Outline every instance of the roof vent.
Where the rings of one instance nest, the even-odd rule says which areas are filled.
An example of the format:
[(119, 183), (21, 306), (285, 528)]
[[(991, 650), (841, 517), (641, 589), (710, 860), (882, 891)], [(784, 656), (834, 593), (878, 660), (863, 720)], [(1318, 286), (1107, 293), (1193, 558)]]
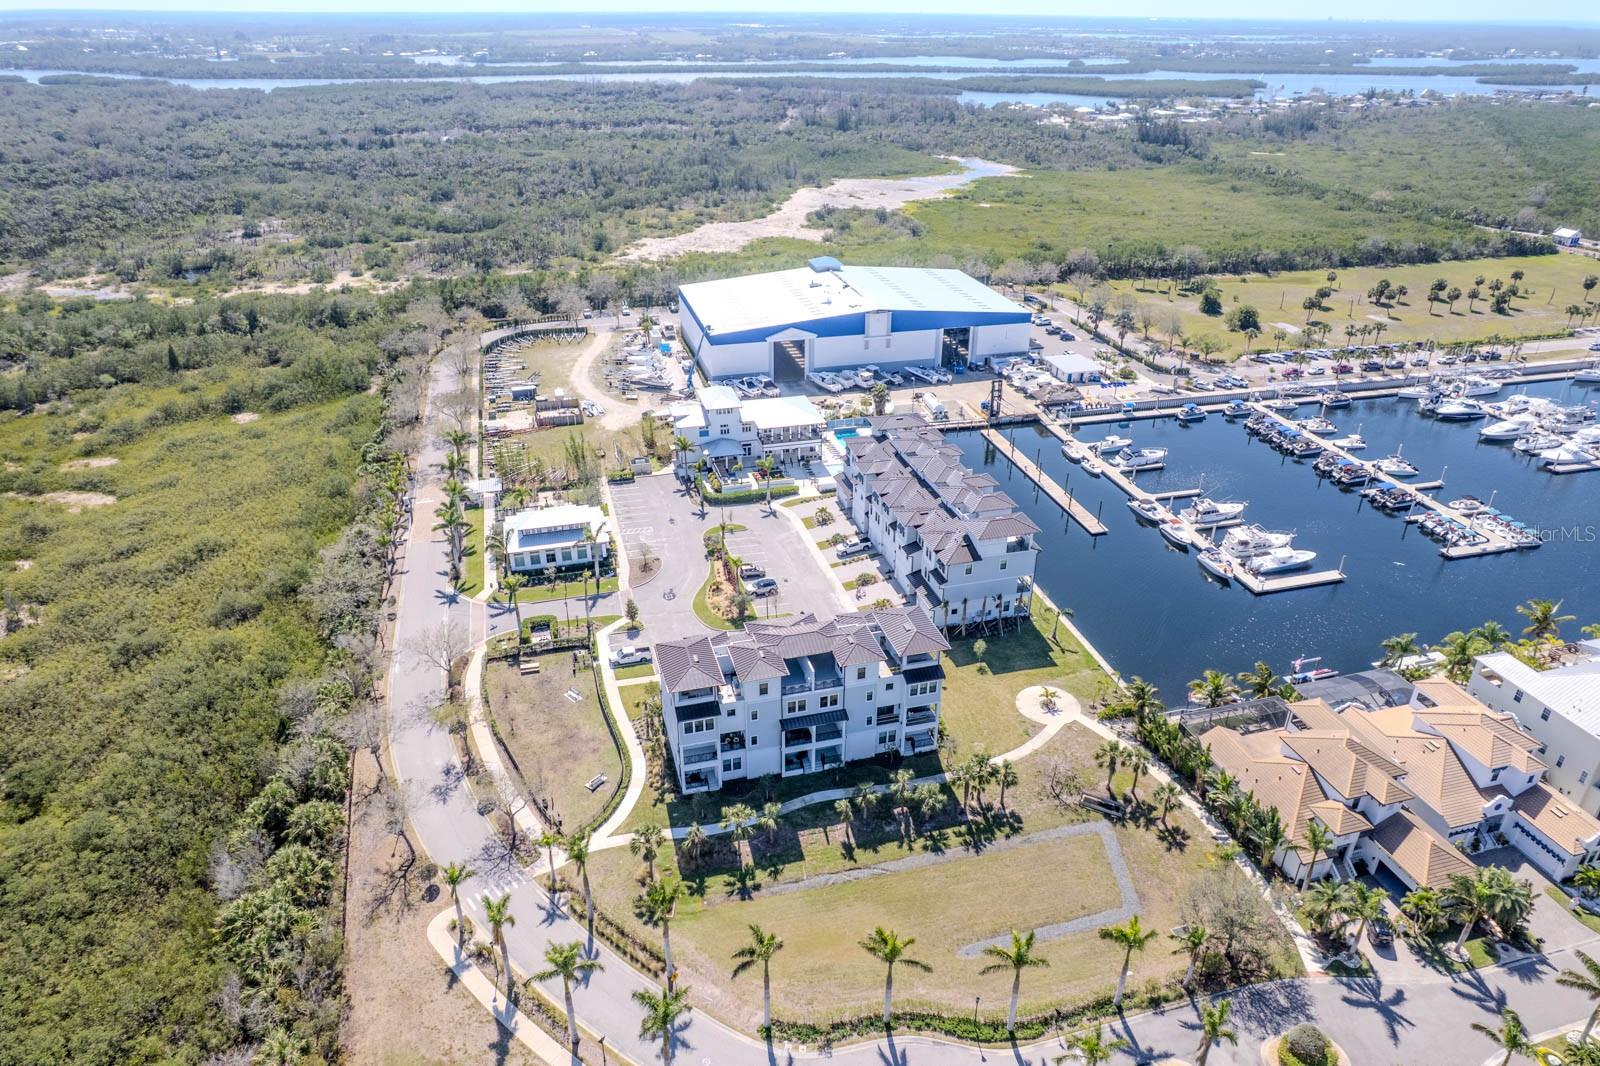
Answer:
[(696, 653), (691, 654), (691, 660), (693, 664), (698, 664), (700, 660), (700, 656)]

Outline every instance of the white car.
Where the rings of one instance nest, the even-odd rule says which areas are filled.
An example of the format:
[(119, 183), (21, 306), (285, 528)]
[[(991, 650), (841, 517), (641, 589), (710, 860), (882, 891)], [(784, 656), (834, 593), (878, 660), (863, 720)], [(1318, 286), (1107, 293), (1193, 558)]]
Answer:
[(650, 648), (635, 646), (623, 646), (613, 653), (612, 665), (620, 667), (652, 662), (652, 654)]

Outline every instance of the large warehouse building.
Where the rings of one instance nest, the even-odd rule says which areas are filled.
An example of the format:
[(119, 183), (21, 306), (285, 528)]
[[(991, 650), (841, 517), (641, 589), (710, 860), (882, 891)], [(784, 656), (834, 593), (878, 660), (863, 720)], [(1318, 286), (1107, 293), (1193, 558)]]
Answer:
[(686, 285), (679, 288), (681, 334), (707, 377), (714, 380), (765, 373), (779, 381), (800, 381), (807, 373), (873, 365), (888, 369), (904, 365), (961, 363), (1028, 351), (1030, 313), (959, 270), (845, 266), (831, 257), (812, 258), (807, 267)]

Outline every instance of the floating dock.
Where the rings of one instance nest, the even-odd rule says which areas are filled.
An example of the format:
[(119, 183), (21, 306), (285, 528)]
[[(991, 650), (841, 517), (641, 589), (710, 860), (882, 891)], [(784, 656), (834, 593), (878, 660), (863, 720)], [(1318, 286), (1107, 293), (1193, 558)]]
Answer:
[(1342, 582), (1345, 578), (1344, 571), (1337, 569), (1320, 571), (1261, 576), (1250, 572), (1240, 563), (1234, 567), (1233, 579), (1253, 593), (1259, 595), (1295, 590)]
[(986, 428), (981, 431), (985, 441), (1001, 453), (1083, 529), (1093, 536), (1105, 535), (1109, 530), (1107, 526), (1017, 449), (995, 429)]

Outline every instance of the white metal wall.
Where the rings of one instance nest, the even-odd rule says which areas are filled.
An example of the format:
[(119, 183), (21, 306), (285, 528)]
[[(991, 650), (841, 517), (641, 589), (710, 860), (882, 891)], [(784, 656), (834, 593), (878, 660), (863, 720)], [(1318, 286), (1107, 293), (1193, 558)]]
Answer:
[(1026, 353), (1029, 349), (1030, 323), (1015, 323), (978, 326), (972, 328), (969, 349), (970, 357), (975, 359), (1003, 355)]
[(755, 374), (772, 374), (771, 350), (767, 340), (749, 343), (720, 345), (707, 343), (697, 350), (701, 367), (708, 378), (715, 380)]
[(817, 338), (812, 347), (810, 370), (833, 370), (859, 367), (870, 364), (886, 367), (900, 365), (938, 363), (942, 348), (942, 333), (938, 330), (895, 332), (882, 337), (866, 337), (862, 335)]

